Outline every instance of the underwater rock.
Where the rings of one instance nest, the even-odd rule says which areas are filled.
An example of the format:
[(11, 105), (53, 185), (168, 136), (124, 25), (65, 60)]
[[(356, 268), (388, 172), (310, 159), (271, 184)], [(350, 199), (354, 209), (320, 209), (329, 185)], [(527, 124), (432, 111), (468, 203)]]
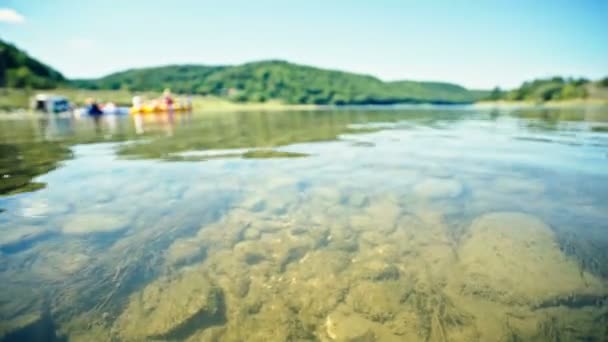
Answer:
[(552, 312), (543, 316), (536, 324), (536, 331), (529, 337), (524, 335), (528, 340), (539, 341), (608, 341), (608, 311), (604, 310), (603, 315), (592, 315), (571, 310), (563, 312)]
[(303, 244), (291, 246), (284, 250), (279, 257), (279, 262), (280, 272), (284, 272), (287, 266), (291, 263), (297, 262), (304, 257), (310, 249), (310, 245), (304, 243)]
[(128, 225), (128, 220), (124, 217), (116, 215), (88, 214), (77, 214), (68, 219), (63, 223), (62, 230), (63, 234), (68, 234), (81, 235), (101, 233), (111, 233), (120, 231), (126, 229)]
[(400, 272), (398, 267), (391, 263), (387, 263), (380, 259), (371, 260), (353, 263), (353, 267), (349, 270), (356, 279), (364, 279), (377, 282), (384, 281), (398, 280), (400, 277)]
[(259, 230), (254, 228), (249, 228), (245, 230), (243, 234), (243, 238), (247, 240), (254, 240), (259, 238), (261, 234)]
[(390, 236), (382, 233), (383, 232), (372, 230), (362, 232), (359, 236), (359, 245), (368, 248), (372, 248), (379, 245), (388, 243), (392, 242), (389, 237)]
[(338, 204), (341, 200), (341, 195), (339, 191), (333, 186), (317, 186), (306, 192), (308, 197), (311, 202), (320, 203), (324, 205), (333, 205)]
[(536, 306), (550, 298), (556, 298), (571, 294), (591, 294), (606, 293), (606, 289), (602, 285), (600, 280), (588, 273), (581, 270), (573, 259), (568, 258), (560, 249), (550, 228), (538, 218), (528, 214), (512, 212), (498, 212), (482, 215), (474, 220), (459, 251), (459, 262), (463, 270), (461, 288), (461, 293), (507, 304), (519, 304)]
[(320, 250), (315, 250), (308, 253), (298, 262), (298, 267), (293, 270), (298, 276), (307, 279), (314, 279), (320, 277), (338, 276), (339, 274), (347, 269), (351, 262), (351, 258), (349, 254), (343, 251), (337, 250), (322, 249)]
[[(418, 336), (417, 340), (432, 341), (472, 341), (481, 340), (474, 323), (475, 317), (469, 313), (462, 307), (453, 303), (453, 301), (441, 290), (442, 286), (434, 282), (418, 281), (417, 283), (404, 286), (400, 301), (406, 307), (403, 311), (412, 313), (416, 315), (415, 330)], [(399, 318), (404, 318), (402, 314)], [(400, 329), (397, 325), (396, 329)]]
[(298, 318), (298, 315), (292, 311), (284, 301), (279, 296), (267, 298), (262, 307), (253, 310), (251, 314), (243, 316), (231, 316), (228, 321), (226, 333), (222, 336), (222, 341), (250, 341), (254, 342), (273, 341), (310, 341), (315, 340), (313, 330)]
[(358, 250), (359, 246), (358, 239), (358, 235), (347, 227), (345, 226), (337, 226), (337, 225), (331, 228), (330, 233), (327, 238), (328, 246), (329, 248), (339, 250), (346, 252), (354, 252)]
[(262, 244), (258, 241), (247, 240), (237, 243), (234, 248), (232, 258), (246, 265), (252, 266), (257, 264), (261, 262), (272, 258), (272, 253), (266, 245)]
[(327, 316), (323, 325), (323, 329), (322, 333), (330, 340), (345, 342), (364, 342), (385, 341), (390, 342), (395, 341), (403, 341), (403, 337), (395, 335), (386, 328), (383, 324), (371, 321), (358, 314), (351, 311), (344, 305), (342, 305), (333, 312)]
[(211, 326), (224, 324), (225, 320), (225, 309), (223, 292), (211, 282), (205, 273), (199, 269), (190, 269), (173, 277), (158, 280), (146, 286), (142, 291), (131, 296), (129, 303), (114, 325), (116, 329), (124, 340), (159, 339), (182, 340), (196, 332)]
[(32, 226), (22, 226), (12, 230), (4, 231), (0, 234), (0, 251), (7, 254), (16, 253), (30, 248), (37, 243), (50, 237), (54, 234), (51, 230)]
[(67, 245), (65, 250), (50, 251), (36, 258), (32, 266), (32, 272), (50, 280), (58, 281), (63, 280), (67, 277), (74, 274), (85, 267), (90, 264), (90, 257), (82, 253), (70, 252)]
[(401, 208), (399, 207), (397, 199), (388, 196), (384, 197), (373, 199), (361, 214), (351, 216), (351, 228), (356, 231), (365, 231), (372, 230), (381, 232), (385, 234), (390, 234), (395, 228), (395, 224), (397, 219), (401, 213)]
[(347, 253), (336, 251), (319, 250), (310, 252), (295, 265), (287, 270), (284, 274), (284, 278), (288, 280), (288, 284), (284, 289), (291, 307), (296, 308), (305, 322), (311, 322), (315, 319), (323, 318), (340, 303), (344, 300), (349, 288), (349, 277), (343, 273), (350, 263), (350, 258)]
[(582, 308), (588, 306), (595, 306), (600, 307), (605, 304), (608, 304), (608, 295), (604, 294), (604, 295), (587, 294), (583, 293), (584, 294), (571, 294), (553, 298), (546, 299), (539, 303), (533, 306), (533, 310), (542, 309), (556, 307), (561, 306), (571, 308)]
[(385, 282), (381, 283), (367, 281), (358, 283), (351, 288), (347, 298), (346, 303), (352, 307), (354, 311), (364, 316), (368, 319), (373, 321), (382, 323), (387, 321), (393, 319), (400, 310), (400, 298), (402, 294), (401, 284), (394, 282), (389, 283)]
[(368, 195), (364, 192), (360, 191), (353, 191), (344, 196), (343, 199), (344, 204), (348, 205), (348, 206), (356, 208), (362, 208), (367, 205), (369, 204), (369, 199)]
[(260, 235), (259, 238), (269, 234), (284, 230), (291, 225), (289, 221), (283, 218), (267, 217), (263, 214), (253, 212), (240, 208), (236, 208), (227, 213), (222, 219), (217, 222), (203, 226), (197, 234), (196, 239), (206, 246), (211, 254), (215, 250), (227, 248), (231, 248), (243, 240), (254, 241), (254, 239), (249, 240), (245, 238), (246, 234)]
[(459, 196), (462, 192), (462, 185), (458, 181), (450, 179), (434, 178), (428, 178), (415, 185), (413, 189), (415, 194), (422, 197), (434, 199), (449, 198), (454, 198)]
[(205, 257), (205, 249), (201, 242), (195, 239), (181, 239), (183, 240), (178, 240), (171, 244), (167, 251), (165, 255), (165, 259), (167, 263), (172, 266), (177, 266), (191, 263), (199, 260)]
[(241, 203), (241, 207), (255, 213), (265, 213), (275, 215), (281, 215), (286, 213), (294, 198), (289, 196), (291, 191), (288, 190), (284, 192), (279, 191), (275, 193), (266, 193), (261, 196), (257, 193), (257, 197), (251, 197), (246, 199)]

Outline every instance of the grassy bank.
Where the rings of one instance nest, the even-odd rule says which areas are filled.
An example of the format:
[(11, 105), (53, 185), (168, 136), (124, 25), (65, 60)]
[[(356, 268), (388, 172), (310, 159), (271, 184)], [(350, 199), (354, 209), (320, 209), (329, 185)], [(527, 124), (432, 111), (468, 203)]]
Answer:
[[(5, 88), (0, 88), (0, 112), (11, 112), (29, 108), (29, 102), (32, 97), (40, 93), (54, 94), (64, 96), (78, 106), (84, 105), (87, 98), (94, 98), (101, 102), (113, 102), (120, 106), (130, 106), (133, 95), (139, 95), (149, 100), (161, 97), (161, 92), (133, 92), (125, 90), (93, 90), (66, 88), (56, 89), (46, 91), (40, 90)], [(301, 105), (293, 104), (288, 104), (278, 100), (270, 100), (263, 102), (236, 102), (223, 97), (195, 95), (191, 99), (196, 110), (209, 111), (246, 111), (261, 110), (265, 111), (280, 110), (309, 110), (319, 108), (319, 106), (306, 104)], [(509, 100), (481, 101), (477, 102), (473, 105), (480, 108), (544, 107), (542, 108), (558, 108), (578, 106), (608, 106), (608, 97), (604, 98), (594, 97), (594, 98), (546, 101), (521, 101)], [(186, 100), (176, 94), (177, 101)]]
[[(124, 90), (96, 90), (74, 89), (67, 88), (42, 91), (26, 89), (0, 88), (0, 111), (8, 112), (23, 109), (28, 109), (31, 97), (41, 93), (61, 95), (66, 97), (78, 106), (83, 106), (87, 98), (94, 98), (102, 102), (113, 102), (120, 106), (130, 106), (132, 97), (136, 95), (142, 96), (146, 99), (153, 99), (161, 97), (161, 92), (132, 92)], [(192, 99), (193, 106), (198, 110), (219, 111), (273, 110), (303, 110), (317, 108), (313, 105), (290, 105), (277, 100), (272, 100), (264, 102), (235, 102), (219, 97), (194, 95)], [(178, 101), (182, 100), (179, 95), (175, 95)]]

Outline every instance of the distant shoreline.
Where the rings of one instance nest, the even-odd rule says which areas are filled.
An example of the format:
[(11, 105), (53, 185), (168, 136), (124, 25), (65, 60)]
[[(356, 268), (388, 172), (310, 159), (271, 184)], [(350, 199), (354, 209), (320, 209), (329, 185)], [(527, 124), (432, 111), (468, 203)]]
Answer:
[[(598, 98), (577, 99), (541, 102), (535, 101), (510, 101), (506, 100), (490, 101), (482, 101), (467, 103), (438, 104), (434, 103), (407, 103), (356, 105), (333, 105), (293, 104), (285, 103), (279, 100), (270, 100), (263, 102), (236, 102), (222, 97), (194, 95), (191, 99), (195, 111), (212, 113), (231, 112), (237, 111), (241, 112), (260, 111), (311, 111), (326, 110), (395, 109), (404, 108), (459, 107), (464, 106), (478, 109), (507, 108), (562, 108), (586, 106), (608, 106), (608, 99)], [(52, 93), (65, 96), (80, 107), (84, 104), (86, 98), (93, 97), (105, 101), (111, 101), (120, 106), (129, 107), (133, 95), (138, 94), (150, 99), (160, 97), (160, 92), (134, 92), (122, 90), (90, 90), (67, 88), (48, 90), (31, 90), (4, 88), (0, 88), (0, 114), (3, 118), (7, 115), (29, 113), (28, 104), (31, 97), (37, 93)], [(184, 95), (175, 94), (178, 101), (183, 100)]]
[(564, 108), (582, 106), (608, 106), (608, 100), (600, 99), (573, 99), (571, 100), (547, 101), (546, 102), (526, 101), (510, 101), (506, 100), (490, 101), (479, 101), (472, 104), (476, 108), (516, 108), (520, 107), (525, 108), (530, 108), (534, 107), (543, 108)]

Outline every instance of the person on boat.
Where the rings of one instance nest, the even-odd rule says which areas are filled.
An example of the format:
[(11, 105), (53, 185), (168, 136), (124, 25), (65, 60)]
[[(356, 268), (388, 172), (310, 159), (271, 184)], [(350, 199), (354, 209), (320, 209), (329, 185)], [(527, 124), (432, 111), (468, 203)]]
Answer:
[(110, 101), (104, 104), (102, 109), (105, 115), (106, 114), (117, 114), (118, 109), (115, 103), (114, 103)]
[(170, 88), (169, 90), (168, 88), (164, 90), (163, 95), (163, 101), (167, 112), (168, 126), (171, 130), (171, 136), (173, 130), (172, 130), (174, 122), (174, 100), (172, 96), (171, 95)]
[(186, 99), (186, 104), (185, 106), (187, 111), (192, 111), (192, 96), (191, 94), (187, 94)]
[(141, 96), (137, 95), (132, 98), (132, 106), (134, 111), (136, 112), (140, 112), (142, 108), (142, 100)]
[(174, 109), (174, 101), (172, 96), (171, 95), (170, 88), (169, 90), (168, 88), (164, 90), (163, 95), (163, 99), (167, 112), (172, 113), (173, 113)]
[(142, 113), (141, 115), (142, 107), (142, 100), (141, 96), (134, 96), (132, 99), (132, 103), (134, 114), (133, 119), (134, 117), (134, 121), (135, 129), (137, 134), (141, 134), (144, 133), (143, 122)]
[(88, 98), (86, 101), (87, 105), (86, 110), (88, 115), (89, 115), (93, 118), (95, 126), (96, 131), (99, 132), (101, 131), (101, 117), (103, 114), (103, 112), (97, 102), (92, 98)]

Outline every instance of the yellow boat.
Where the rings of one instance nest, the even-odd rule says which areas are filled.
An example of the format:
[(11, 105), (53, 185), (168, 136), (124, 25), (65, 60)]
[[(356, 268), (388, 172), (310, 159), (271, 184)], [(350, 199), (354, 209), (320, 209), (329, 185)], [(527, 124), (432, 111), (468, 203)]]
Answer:
[[(144, 114), (161, 113), (170, 111), (164, 103), (160, 105), (145, 105), (140, 108), (131, 107), (129, 110), (130, 114)], [(190, 108), (177, 104), (173, 106), (173, 112), (180, 112), (189, 110)]]

